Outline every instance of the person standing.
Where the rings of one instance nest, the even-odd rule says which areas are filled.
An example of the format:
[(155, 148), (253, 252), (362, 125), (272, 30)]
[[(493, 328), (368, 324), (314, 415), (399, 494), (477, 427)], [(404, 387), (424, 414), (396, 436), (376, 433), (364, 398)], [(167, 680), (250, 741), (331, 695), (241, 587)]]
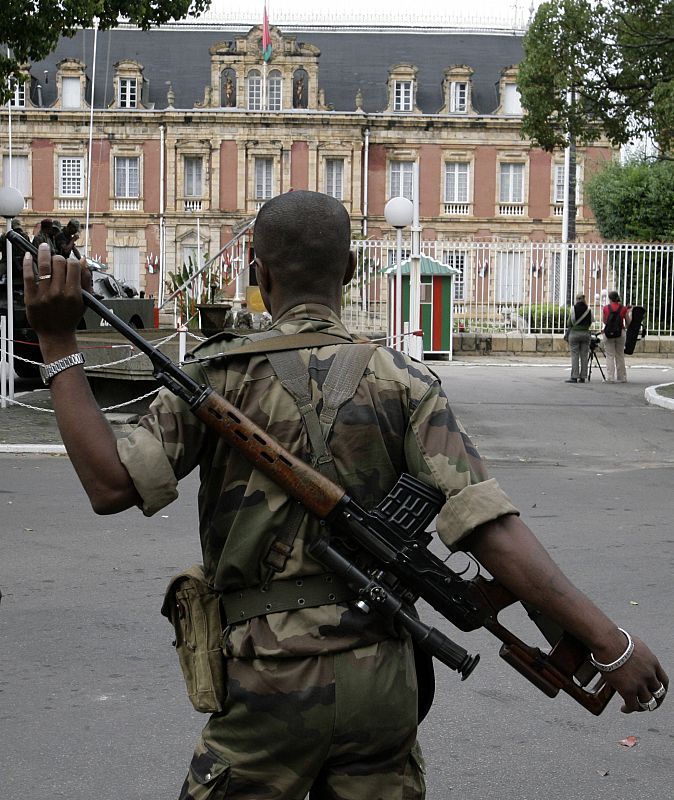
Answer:
[(603, 324), (604, 346), (607, 362), (607, 382), (612, 383), (623, 383), (627, 381), (624, 350), (626, 337), (626, 326), (629, 322), (630, 308), (622, 304), (620, 294), (616, 290), (609, 292), (608, 297), (609, 302), (603, 307)]
[(41, 220), (39, 232), (33, 237), (32, 243), (34, 246), (39, 248), (40, 244), (44, 243), (49, 245), (52, 255), (57, 254), (52, 233), (53, 223), (51, 219), (48, 218)]
[(587, 380), (590, 344), (590, 328), (592, 324), (592, 313), (586, 302), (585, 294), (580, 293), (576, 295), (576, 301), (569, 315), (565, 337), (569, 344), (571, 355), (571, 377), (565, 382), (574, 383), (583, 383)]
[[(199, 519), (205, 579), (226, 610), (226, 627), (214, 627), (227, 661), (220, 679), (223, 706), (209, 718), (200, 737), (179, 800), (270, 798), (401, 798), (423, 800), (425, 792), (423, 761), (417, 742), (419, 680), (410, 638), (386, 617), (359, 611), (356, 596), (313, 560), (306, 545), (323, 527), (285, 492), (200, 421), (185, 402), (163, 388), (133, 432), (118, 441), (91, 393), (77, 348), (76, 330), (83, 308), (80, 287), (89, 281), (79, 262), (53, 257), (44, 244), (39, 250), (36, 281), (30, 254), (24, 260), (28, 312), (52, 375), (49, 385), (62, 438), (95, 513), (112, 514), (136, 505), (150, 516), (177, 498), (179, 480), (199, 469)], [(608, 684), (622, 694), (624, 713), (652, 711), (665, 701), (669, 678), (645, 643), (625, 633), (564, 576), (494, 479), (453, 413), (439, 380), (425, 365), (386, 347), (372, 346), (354, 376), (339, 351), (357, 346), (340, 319), (342, 291), (352, 278), (357, 264), (350, 247), (350, 219), (342, 203), (324, 194), (296, 190), (265, 202), (255, 222), (254, 245), (260, 294), (279, 335), (309, 334), (292, 358), (258, 351), (237, 353), (248, 337), (221, 335), (201, 344), (186, 371), (228, 399), (296, 456), (324, 466), (363, 508), (375, 507), (406, 471), (440, 490), (445, 498), (435, 528), (447, 548), (467, 550), (512, 593), (540, 609), (590, 649)], [(331, 420), (320, 421), (325, 399), (341, 388), (336, 373), (356, 380), (355, 390)], [(310, 584), (319, 589), (311, 603), (303, 599)]]

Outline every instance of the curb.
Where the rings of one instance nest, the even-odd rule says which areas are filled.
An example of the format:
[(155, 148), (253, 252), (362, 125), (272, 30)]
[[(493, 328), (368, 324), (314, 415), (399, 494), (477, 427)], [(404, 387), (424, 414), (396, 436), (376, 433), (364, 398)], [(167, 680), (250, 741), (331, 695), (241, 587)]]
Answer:
[(645, 388), (645, 399), (647, 403), (671, 410), (674, 410), (674, 398), (670, 398), (662, 396), (657, 391), (659, 388), (672, 385), (670, 382), (657, 385)]
[(25, 444), (4, 444), (0, 445), (0, 453), (30, 454), (67, 455), (65, 445), (31, 444)]

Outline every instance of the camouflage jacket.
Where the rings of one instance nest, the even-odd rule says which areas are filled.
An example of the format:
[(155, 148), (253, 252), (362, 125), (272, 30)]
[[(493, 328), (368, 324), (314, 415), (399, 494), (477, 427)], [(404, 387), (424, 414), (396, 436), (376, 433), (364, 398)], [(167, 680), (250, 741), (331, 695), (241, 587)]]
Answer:
[[(484, 463), (452, 413), (438, 379), (427, 367), (394, 350), (376, 347), (354, 397), (338, 413), (329, 442), (340, 481), (354, 499), (366, 509), (375, 506), (387, 493), (404, 470), (440, 488), (448, 498), (436, 522), (440, 538), (450, 547), (483, 522), (517, 511), (495, 481), (488, 478)], [(199, 510), (200, 535), (206, 576), (222, 592), (261, 584), (262, 561), (272, 541), (287, 526), (293, 503), (276, 485), (205, 428), (182, 401), (163, 389), (130, 437), (118, 440), (118, 451), (142, 499), (142, 512), (152, 515), (177, 497), (177, 482), (198, 466), (200, 473)], [(240, 624), (230, 637), (230, 651), (237, 655), (301, 655), (354, 647), (390, 635), (389, 626), (335, 606), (276, 613)], [(310, 449), (294, 399), (282, 386), (264, 354), (223, 361), (216, 358), (199, 365), (188, 363), (186, 370), (224, 396), (289, 451), (306, 459)], [(337, 316), (328, 307), (300, 305), (285, 313), (273, 326), (284, 334), (322, 332), (352, 339)], [(321, 388), (339, 344), (299, 351), (309, 370), (314, 403), (320, 413)], [(282, 578), (319, 574), (325, 570), (303, 552), (302, 543), (316, 521), (305, 516)], [(216, 336), (199, 346), (195, 352), (200, 358), (239, 346), (248, 339)]]

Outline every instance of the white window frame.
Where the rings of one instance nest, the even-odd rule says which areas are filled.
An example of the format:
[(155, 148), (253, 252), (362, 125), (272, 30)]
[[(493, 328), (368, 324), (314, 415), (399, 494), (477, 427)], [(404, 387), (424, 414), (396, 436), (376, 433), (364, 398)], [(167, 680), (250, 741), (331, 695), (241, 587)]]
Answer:
[(135, 77), (119, 77), (118, 82), (118, 104), (120, 108), (131, 109), (138, 108), (138, 79)]
[(522, 302), (522, 290), (524, 283), (524, 259), (522, 251), (500, 251), (497, 256), (495, 286), (495, 302), (512, 304)]
[(256, 156), (254, 164), (254, 200), (257, 202), (269, 200), (273, 196), (274, 188), (274, 159), (269, 156)]
[[(63, 76), (61, 84), (62, 94), (61, 103), (61, 107), (65, 110), (82, 108), (81, 85), (81, 78), (78, 76)], [(76, 98), (76, 105), (74, 102)]]
[(140, 197), (140, 156), (131, 156), (119, 155), (114, 157), (114, 168), (115, 172), (114, 177), (115, 197), (127, 199)]
[(115, 276), (120, 282), (124, 282), (140, 291), (140, 249), (137, 247), (119, 246), (112, 246), (112, 264)]
[(445, 183), (444, 200), (444, 204), (468, 204), (470, 201), (470, 164), (464, 161), (447, 159), (445, 163), (444, 179)]
[(66, 198), (83, 198), (85, 194), (85, 158), (78, 156), (58, 156), (58, 181), (59, 197)]
[(250, 111), (262, 111), (262, 76), (258, 70), (250, 70), (246, 78), (246, 108)]
[(389, 199), (398, 196), (403, 196), (413, 202), (413, 168), (414, 162), (410, 160), (391, 159), (389, 162)]
[(466, 113), (468, 110), (468, 103), (469, 89), (467, 81), (452, 81), (450, 85), (450, 112), (455, 113)]
[(203, 198), (204, 190), (203, 159), (202, 155), (185, 154), (183, 158), (184, 181), (183, 186), (184, 198)]
[(17, 189), (26, 198), (31, 197), (30, 176), (30, 167), (29, 156), (24, 154), (12, 154), (12, 163), (11, 178), (10, 180), (9, 158), (9, 154), (3, 154), (2, 174), (4, 185), (11, 186)]
[(267, 107), (269, 111), (282, 111), (282, 86), (283, 82), (281, 72), (277, 70), (274, 70), (269, 73), (267, 88)]
[(26, 84), (22, 81), (18, 81), (14, 83), (14, 95), (10, 98), (9, 105), (13, 108), (22, 109), (26, 107)]
[[(565, 200), (564, 193), (564, 163), (555, 163), (553, 174), (553, 204), (558, 205), (563, 205)], [(576, 167), (576, 204), (579, 204), (581, 200), (581, 193), (580, 193), (582, 174), (582, 167), (577, 162)]]
[[(499, 204), (522, 205), (525, 203), (525, 188), (526, 166), (523, 162), (505, 161), (499, 162)], [(513, 180), (518, 175), (519, 187), (517, 186), (517, 182)]]
[(469, 261), (467, 252), (463, 250), (445, 250), (442, 255), (442, 263), (460, 270), (461, 273), (453, 276), (453, 287), (454, 291), (453, 298), (455, 302), (463, 302), (466, 298), (465, 294), (466, 286), (466, 265)]
[(344, 158), (332, 157), (325, 158), (325, 193), (330, 196), (341, 201), (344, 199), (344, 168), (345, 162)]
[(521, 116), (523, 113), (523, 109), (521, 104), (521, 100), (518, 88), (515, 83), (505, 83), (503, 86), (503, 90), (502, 113), (511, 116)]
[(414, 105), (414, 80), (400, 80), (396, 79), (394, 82), (394, 95), (393, 110), (397, 112), (409, 112), (413, 111)]

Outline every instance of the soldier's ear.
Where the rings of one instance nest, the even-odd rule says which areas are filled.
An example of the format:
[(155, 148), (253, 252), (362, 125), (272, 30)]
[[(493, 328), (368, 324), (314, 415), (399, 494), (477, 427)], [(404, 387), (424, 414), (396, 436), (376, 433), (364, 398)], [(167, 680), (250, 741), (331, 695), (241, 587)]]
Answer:
[(343, 285), (347, 285), (352, 280), (356, 267), (356, 256), (354, 251), (349, 251), (348, 268), (347, 266), (342, 283)]

